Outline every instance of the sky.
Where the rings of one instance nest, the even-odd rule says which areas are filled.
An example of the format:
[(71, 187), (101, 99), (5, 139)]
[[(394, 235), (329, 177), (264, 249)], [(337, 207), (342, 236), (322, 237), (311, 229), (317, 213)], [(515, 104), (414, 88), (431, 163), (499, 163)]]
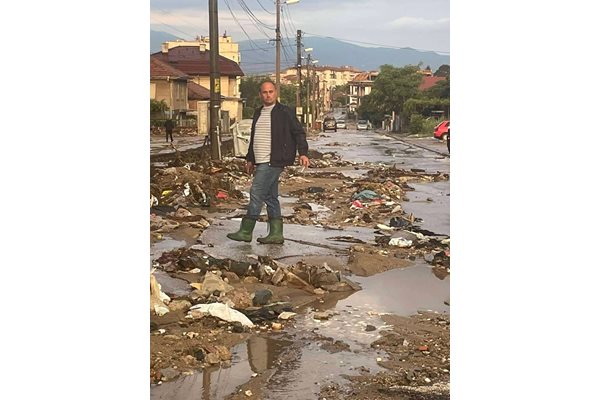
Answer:
[[(281, 21), (281, 31), (283, 36), (293, 37), (297, 28), (313, 36), (327, 36), (350, 41), (355, 44), (366, 46), (380, 45), (386, 47), (410, 47), (415, 49), (436, 51), (448, 55), (450, 48), (450, 0), (301, 0), (297, 3), (282, 6)], [(227, 32), (237, 42), (250, 38), (260, 43), (265, 43), (274, 37), (275, 15), (275, 2), (271, 0), (218, 0), (219, 33)], [(197, 35), (208, 36), (208, 1), (190, 0), (150, 0), (150, 30), (167, 32), (183, 39), (192, 39)], [(255, 17), (266, 26), (262, 26), (253, 20), (243, 9), (241, 4), (245, 4)]]

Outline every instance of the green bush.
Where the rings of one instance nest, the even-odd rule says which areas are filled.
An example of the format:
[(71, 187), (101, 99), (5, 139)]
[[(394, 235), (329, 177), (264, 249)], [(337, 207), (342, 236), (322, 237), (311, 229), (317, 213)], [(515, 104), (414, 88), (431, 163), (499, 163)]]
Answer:
[(409, 130), (411, 134), (417, 135), (422, 134), (423, 129), (424, 125), (425, 119), (422, 115), (418, 114), (413, 114), (410, 116), (409, 123)]
[(409, 130), (412, 135), (423, 136), (432, 136), (435, 126), (442, 120), (433, 118), (427, 118), (419, 114), (412, 114), (410, 117)]

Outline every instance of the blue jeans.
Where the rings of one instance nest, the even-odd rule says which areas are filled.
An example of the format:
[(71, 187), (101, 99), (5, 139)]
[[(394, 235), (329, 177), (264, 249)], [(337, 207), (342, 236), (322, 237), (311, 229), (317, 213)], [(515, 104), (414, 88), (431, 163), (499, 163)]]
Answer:
[(269, 163), (256, 164), (255, 175), (250, 191), (250, 201), (247, 210), (247, 218), (258, 219), (262, 209), (263, 203), (265, 203), (267, 208), (267, 213), (269, 218), (281, 218), (281, 210), (278, 198), (278, 179), (283, 170), (283, 167), (274, 167), (269, 165)]

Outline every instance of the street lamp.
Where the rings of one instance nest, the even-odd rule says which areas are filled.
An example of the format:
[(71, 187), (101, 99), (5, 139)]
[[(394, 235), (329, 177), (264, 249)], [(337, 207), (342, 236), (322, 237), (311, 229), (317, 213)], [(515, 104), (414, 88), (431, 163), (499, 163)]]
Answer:
[[(280, 13), (282, 5), (281, 4), (281, 0), (276, 0), (276, 90), (279, 99), (280, 79), (280, 47), (281, 43), (280, 20)], [(297, 3), (301, 0), (286, 0), (282, 3), (288, 5)]]

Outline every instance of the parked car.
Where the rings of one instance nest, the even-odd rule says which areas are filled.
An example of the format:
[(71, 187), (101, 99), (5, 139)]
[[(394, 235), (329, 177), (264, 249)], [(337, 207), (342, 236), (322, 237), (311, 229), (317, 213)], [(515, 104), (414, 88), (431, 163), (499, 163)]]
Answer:
[(344, 119), (338, 119), (336, 122), (336, 128), (339, 129), (347, 129), (346, 122)]
[(450, 122), (449, 120), (444, 120), (434, 128), (434, 137), (441, 140), (447, 140), (449, 136)]
[(323, 122), (323, 131), (325, 132), (329, 130), (334, 130), (332, 131), (337, 132), (337, 126), (335, 118), (331, 117), (325, 117), (325, 118)]
[(358, 120), (357, 123), (357, 130), (368, 130), (369, 128), (369, 126), (368, 121), (364, 120)]

